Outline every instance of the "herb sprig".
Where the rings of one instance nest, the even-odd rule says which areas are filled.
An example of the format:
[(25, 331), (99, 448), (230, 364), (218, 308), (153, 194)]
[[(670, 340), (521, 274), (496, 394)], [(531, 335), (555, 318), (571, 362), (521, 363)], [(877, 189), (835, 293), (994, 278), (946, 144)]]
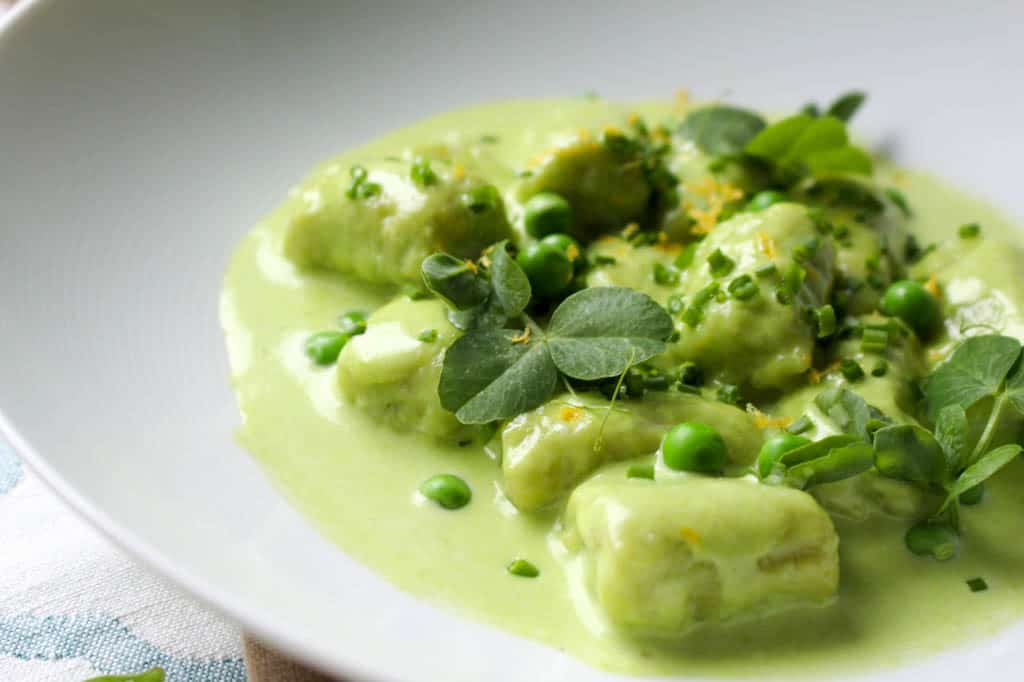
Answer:
[(425, 286), (451, 305), (453, 323), (467, 331), (446, 352), (438, 388), (440, 403), (463, 423), (475, 424), (513, 417), (543, 404), (552, 395), (562, 376), (585, 382), (623, 375), (630, 366), (643, 362), (665, 350), (665, 342), (673, 330), (673, 321), (666, 311), (647, 295), (627, 288), (613, 287), (588, 288), (570, 295), (552, 311), (546, 329), (525, 313), (532, 294), (528, 278), (507, 250), (507, 242), (500, 242), (486, 251), (485, 267), (463, 262), (447, 254), (434, 254), (423, 261), (422, 269)]

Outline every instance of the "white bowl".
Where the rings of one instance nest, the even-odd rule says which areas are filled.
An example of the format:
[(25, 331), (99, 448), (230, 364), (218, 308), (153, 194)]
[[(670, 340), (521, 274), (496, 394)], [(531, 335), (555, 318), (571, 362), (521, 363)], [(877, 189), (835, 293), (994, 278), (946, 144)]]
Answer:
[[(1010, 2), (934, 3), (710, 2), (655, 6), (610, 2), (572, 9), (548, 2), (419, 4), (402, 7), (359, 3), (213, 2), (138, 3), (130, 0), (87, 3), (70, 1), (23, 3), (6, 19), (0, 44), (0, 406), (0, 427), (27, 461), (74, 507), (140, 559), (274, 644), (336, 673), (389, 681), (621, 680), (591, 669), (553, 650), (459, 618), (399, 592), (325, 542), (276, 492), (231, 435), (239, 417), (230, 391), (217, 305), (222, 273), (233, 245), (314, 163), (383, 131), (470, 102), (515, 96), (574, 94), (593, 88), (610, 97), (660, 96), (682, 86), (705, 98), (731, 93), (737, 101), (782, 111), (857, 85), (872, 94), (857, 130), (887, 140), (899, 159), (937, 171), (1019, 214), (1024, 107), (1020, 78), (1024, 47), (1014, 29), (1024, 22), (1023, 6)], [(1022, 626), (994, 638), (884, 675), (889, 680), (1019, 679)]]

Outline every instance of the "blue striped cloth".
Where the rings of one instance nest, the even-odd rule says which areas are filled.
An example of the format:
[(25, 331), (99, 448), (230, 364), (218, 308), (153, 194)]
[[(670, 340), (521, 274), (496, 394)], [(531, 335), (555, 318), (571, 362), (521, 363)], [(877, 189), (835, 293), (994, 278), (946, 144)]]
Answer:
[(159, 666), (167, 672), (167, 682), (243, 682), (246, 678), (238, 631), (131, 562), (89, 526), (75, 517), (17, 458), (6, 442), (0, 437), (0, 678), (4, 682), (77, 682), (97, 675), (133, 673)]

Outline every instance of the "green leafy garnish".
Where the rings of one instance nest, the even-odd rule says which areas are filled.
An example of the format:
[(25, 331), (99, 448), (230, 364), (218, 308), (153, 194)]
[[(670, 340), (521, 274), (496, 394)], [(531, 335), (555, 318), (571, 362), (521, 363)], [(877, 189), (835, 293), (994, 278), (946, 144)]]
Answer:
[(851, 91), (840, 96), (830, 105), (826, 113), (828, 115), (848, 122), (859, 109), (866, 98), (866, 93), (859, 91)]
[(680, 133), (693, 141), (701, 150), (710, 155), (723, 156), (740, 154), (757, 134), (765, 128), (765, 120), (755, 113), (743, 109), (722, 105), (717, 105), (696, 110), (689, 113), (680, 126)]
[[(1009, 385), (1004, 386), (1008, 374), (1021, 355), (1021, 343), (1014, 338), (995, 335), (971, 337), (958, 347), (946, 362), (931, 373), (924, 385), (925, 406), (929, 419), (934, 423), (941, 409), (950, 405), (957, 405), (966, 410), (983, 398), (994, 397), (1003, 390), (1012, 389)], [(1020, 392), (1021, 371), (1014, 372), (1014, 384), (1012, 392), (1019, 409), (1024, 410), (1024, 393)]]
[[(524, 317), (525, 327), (520, 331), (491, 326), (478, 326), (457, 340), (446, 352), (438, 389), (441, 405), (465, 424), (484, 423), (517, 415), (537, 407), (549, 398), (557, 384), (560, 373), (574, 379), (589, 381), (621, 375), (631, 366), (664, 351), (665, 341), (673, 331), (673, 323), (667, 312), (648, 296), (630, 289), (615, 287), (587, 288), (566, 298), (553, 312), (546, 332), (526, 316), (521, 316), (522, 296), (505, 296), (503, 300), (512, 300), (510, 310), (519, 309), (511, 318)], [(499, 278), (493, 282), (496, 293), (506, 285)]]
[(490, 294), (490, 288), (486, 279), (480, 276), (475, 265), (446, 253), (438, 253), (425, 258), (421, 265), (421, 272), (425, 286), (449, 305), (457, 310), (465, 310), (482, 304)]
[(778, 122), (762, 130), (745, 148), (747, 154), (772, 162), (785, 174), (794, 177), (799, 177), (807, 173), (817, 176), (835, 173), (846, 173), (871, 174), (873, 165), (870, 156), (863, 150), (850, 144), (844, 122), (832, 116), (817, 118), (804, 114), (799, 114)]
[(162, 668), (156, 667), (146, 671), (134, 674), (120, 675), (106, 675), (87, 679), (83, 682), (164, 682), (165, 678), (165, 672)]

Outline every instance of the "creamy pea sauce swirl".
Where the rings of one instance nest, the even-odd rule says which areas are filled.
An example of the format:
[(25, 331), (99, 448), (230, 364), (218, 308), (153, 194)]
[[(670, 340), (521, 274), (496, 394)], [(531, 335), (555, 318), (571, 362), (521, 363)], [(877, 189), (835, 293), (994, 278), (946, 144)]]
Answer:
[[(899, 664), (991, 634), (1024, 614), (1024, 550), (1016, 533), (1024, 506), (1024, 467), (1015, 448), (1024, 430), (1013, 389), (1023, 333), (1020, 235), (993, 209), (925, 174), (894, 168), (847, 141), (852, 102), (770, 123), (746, 110), (665, 101), (628, 106), (592, 99), (510, 101), (452, 112), (384, 136), (321, 165), (242, 241), (226, 275), (221, 312), (242, 419), (239, 437), (286, 496), (332, 541), (407, 592), (558, 648), (597, 667), (630, 674), (789, 676)], [(1000, 376), (962, 378), (976, 358), (1003, 361)]]

